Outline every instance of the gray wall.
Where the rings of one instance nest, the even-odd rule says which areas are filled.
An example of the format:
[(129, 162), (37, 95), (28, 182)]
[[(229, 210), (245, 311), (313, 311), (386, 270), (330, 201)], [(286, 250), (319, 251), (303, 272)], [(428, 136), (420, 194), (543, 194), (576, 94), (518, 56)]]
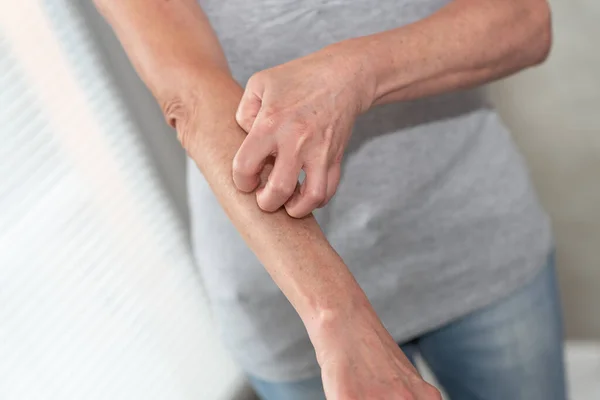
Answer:
[(552, 0), (555, 37), (553, 51), (547, 63), (539, 68), (527, 71), (493, 86), (491, 91), (494, 99), (505, 120), (510, 126), (529, 163), (536, 187), (543, 203), (552, 216), (557, 243), (557, 257), (567, 332), (570, 338), (600, 339), (600, 217), (600, 48), (598, 42), (600, 38), (600, 3), (596, 0)]

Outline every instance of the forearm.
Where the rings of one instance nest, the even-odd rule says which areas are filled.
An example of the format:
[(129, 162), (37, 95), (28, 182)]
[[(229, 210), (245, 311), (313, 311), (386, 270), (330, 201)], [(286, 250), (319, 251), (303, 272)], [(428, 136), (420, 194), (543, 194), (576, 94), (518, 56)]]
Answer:
[(356, 47), (365, 71), (369, 74), (369, 81), (372, 104), (377, 104), (408, 100), (478, 85), (503, 77), (544, 60), (548, 53), (551, 41), (550, 12), (545, 0), (455, 0), (429, 17), (409, 25), (377, 34), (351, 40), (347, 47)]
[(193, 135), (187, 141), (194, 144), (191, 154), (225, 211), (245, 240), (297, 311), (306, 324), (316, 328), (334, 314), (368, 306), (366, 297), (341, 259), (331, 247), (312, 215), (301, 219), (292, 218), (282, 209), (273, 213), (266, 213), (257, 206), (255, 193), (242, 193), (235, 187), (232, 178), (232, 161), (246, 134), (237, 124), (234, 117), (242, 92), (241, 88), (231, 81), (212, 77), (211, 81), (215, 89), (224, 95), (217, 100), (218, 104), (197, 102), (201, 107), (192, 112), (201, 115), (211, 115), (213, 107), (226, 114), (226, 118), (205, 120), (201, 129), (190, 130), (183, 118), (178, 126), (179, 136)]
[(224, 209), (250, 247), (298, 312), (311, 332), (330, 315), (353, 306), (352, 302), (369, 307), (365, 296), (347, 268), (329, 244), (312, 216), (302, 219), (293, 219), (283, 210), (273, 213), (265, 213), (258, 208), (254, 194), (245, 194), (235, 189), (232, 178), (232, 161), (245, 136), (234, 117), (243, 90), (231, 78), (217, 40), (199, 6), (192, 0), (175, 2), (138, 0), (96, 0), (99, 8), (113, 27), (136, 69), (163, 107), (166, 117), (177, 129), (178, 135), (184, 147), (197, 164)]

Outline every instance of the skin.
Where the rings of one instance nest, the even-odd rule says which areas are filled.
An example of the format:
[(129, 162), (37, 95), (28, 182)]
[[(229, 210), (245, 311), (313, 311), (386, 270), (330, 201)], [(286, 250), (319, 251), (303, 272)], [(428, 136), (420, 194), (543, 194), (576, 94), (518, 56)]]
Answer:
[[(340, 179), (340, 164), (356, 116), (378, 104), (409, 100), (475, 86), (497, 79), (544, 61), (549, 51), (551, 40), (550, 13), (546, 0), (455, 0), (431, 16), (415, 23), (382, 33), (339, 42), (302, 58), (256, 73), (249, 81), (236, 114), (237, 122), (249, 134), (234, 158), (234, 183), (241, 191), (252, 192), (258, 187), (258, 176), (267, 157), (276, 155), (275, 166), (265, 187), (256, 192), (258, 206), (265, 211), (274, 211), (284, 206), (290, 216), (299, 218), (326, 204), (334, 194)], [(301, 187), (296, 186), (301, 168), (307, 174)]]
[[(339, 163), (354, 117), (375, 104), (403, 100), (477, 84), (539, 62), (547, 55), (549, 44), (549, 14), (542, 0), (503, 1), (467, 0), (455, 2), (425, 22), (381, 34), (339, 43), (314, 54), (255, 75), (244, 91), (232, 78), (220, 45), (205, 15), (194, 0), (95, 0), (98, 8), (113, 28), (134, 66), (161, 106), (168, 122), (176, 129), (179, 140), (205, 177), (223, 208), (242, 236), (296, 310), (305, 325), (321, 367), (324, 387), (328, 399), (369, 399), (432, 400), (441, 398), (436, 389), (424, 382), (385, 329), (365, 295), (346, 266), (329, 244), (312, 216), (294, 219), (303, 215), (332, 196), (339, 179)], [(296, 171), (299, 165), (307, 170), (307, 184), (319, 186), (319, 194), (308, 188), (298, 188), (299, 199), (290, 201), (287, 210), (279, 206), (288, 200), (278, 195), (276, 203), (269, 199), (270, 193), (278, 188), (277, 176), (290, 176), (292, 195), (298, 175), (277, 172), (283, 168)], [(260, 154), (276, 154), (274, 169), (271, 160), (247, 161), (257, 145), (255, 135), (262, 135), (277, 146), (275, 151)], [(311, 85), (312, 96), (304, 96), (300, 87), (288, 92), (287, 79)], [(344, 79), (321, 80), (320, 76), (330, 76), (335, 69)], [(499, 44), (491, 26), (506, 36)], [(328, 181), (324, 186), (311, 171)], [(365, 63), (364, 50), (369, 52), (369, 63)], [(472, 55), (462, 48), (473, 48)]]

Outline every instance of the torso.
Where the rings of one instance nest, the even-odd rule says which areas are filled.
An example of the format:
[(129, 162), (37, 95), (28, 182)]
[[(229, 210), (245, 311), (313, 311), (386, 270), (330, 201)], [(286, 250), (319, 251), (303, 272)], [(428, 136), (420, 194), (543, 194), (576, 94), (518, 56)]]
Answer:
[[(514, 289), (544, 264), (551, 242), (549, 224), (535, 197), (523, 162), (502, 122), (478, 91), (469, 91), (380, 107), (359, 118), (344, 158), (342, 182), (334, 199), (315, 215), (330, 241), (351, 269), (396, 340), (408, 339), (486, 304)], [(224, 337), (233, 354), (245, 369), (265, 379), (298, 379), (319, 373), (312, 349), (299, 318), (229, 222), (197, 169), (190, 163), (189, 182), (194, 247), (208, 293)], [(294, 59), (342, 39), (391, 29), (424, 17), (446, 4), (442, 0), (200, 0), (221, 41), (236, 79), (242, 84), (256, 71)]]

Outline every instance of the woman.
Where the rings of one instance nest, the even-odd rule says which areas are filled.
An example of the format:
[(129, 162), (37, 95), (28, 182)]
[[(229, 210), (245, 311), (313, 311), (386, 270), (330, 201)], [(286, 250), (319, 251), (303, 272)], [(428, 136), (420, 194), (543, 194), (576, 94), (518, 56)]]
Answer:
[[(263, 399), (438, 399), (440, 393), (423, 381), (409, 360), (417, 350), (422, 354), (452, 399), (565, 399), (559, 307), (551, 256), (551, 235), (548, 220), (536, 199), (523, 162), (502, 123), (480, 93), (474, 87), (544, 61), (551, 41), (549, 8), (545, 0), (344, 0), (201, 0), (95, 0), (111, 24), (138, 71), (155, 96), (193, 162), (188, 170), (195, 252), (224, 340)], [(301, 169), (307, 177), (297, 185)]]

